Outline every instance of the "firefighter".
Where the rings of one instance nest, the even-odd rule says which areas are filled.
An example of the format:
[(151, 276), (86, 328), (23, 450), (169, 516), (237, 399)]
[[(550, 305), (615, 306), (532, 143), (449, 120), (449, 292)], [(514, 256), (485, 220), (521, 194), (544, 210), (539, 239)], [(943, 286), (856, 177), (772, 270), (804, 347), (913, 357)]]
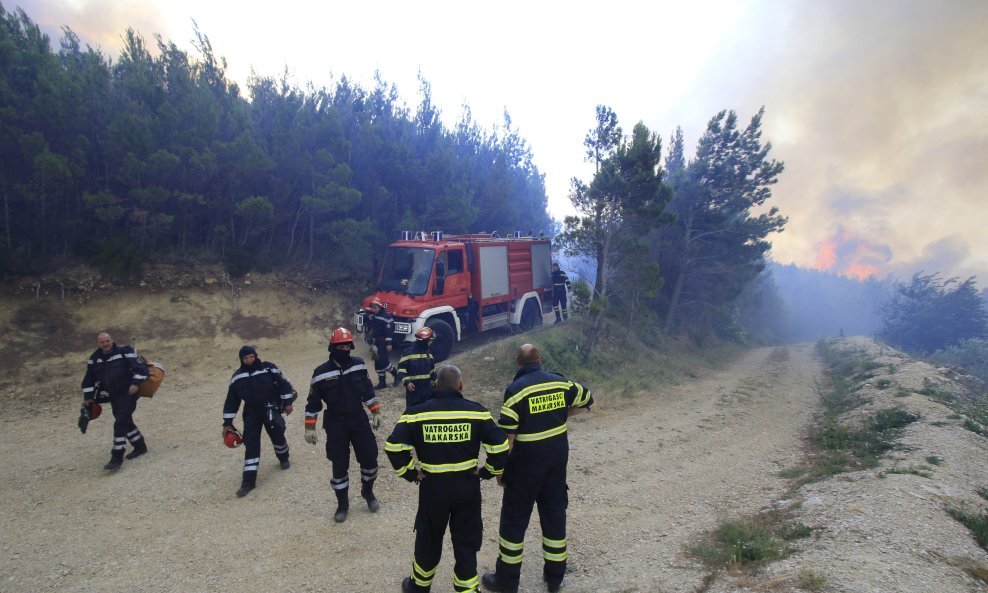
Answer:
[(553, 286), (553, 308), (555, 315), (555, 323), (559, 323), (563, 320), (568, 319), (567, 298), (567, 292), (571, 285), (571, 283), (566, 273), (560, 269), (558, 263), (553, 263), (551, 267), (552, 271), (551, 277)]
[(394, 323), (392, 315), (386, 311), (385, 306), (379, 299), (373, 299), (370, 304), (370, 311), (365, 313), (366, 323), (375, 353), (375, 368), (378, 378), (378, 382), (373, 389), (382, 389), (387, 387), (385, 377), (387, 373), (391, 373), (394, 381), (393, 385), (398, 386), (397, 368), (391, 363), (390, 354), (392, 349), (393, 327)]
[(498, 422), (508, 435), (510, 451), (505, 470), (498, 481), (504, 487), (499, 529), (500, 543), (495, 572), (483, 574), (482, 582), (486, 589), (497, 592), (514, 592), (518, 590), (523, 554), (523, 542), (534, 504), (538, 506), (542, 531), (543, 577), (550, 592), (559, 591), (566, 568), (567, 547), (566, 532), (566, 509), (568, 502), (566, 478), (568, 455), (567, 422), (568, 417), (584, 412), (592, 405), (593, 399), (588, 389), (557, 374), (543, 370), (538, 349), (529, 343), (521, 346), (516, 356), (516, 362), (520, 368), (506, 391)]
[(93, 404), (110, 402), (114, 419), (113, 432), (114, 436), (110, 459), (103, 467), (107, 470), (118, 470), (122, 465), (127, 442), (134, 448), (125, 457), (131, 460), (148, 452), (148, 448), (144, 438), (133, 419), (139, 397), (138, 387), (148, 376), (147, 366), (140, 362), (133, 348), (129, 346), (118, 346), (108, 332), (102, 331), (97, 336), (98, 347), (88, 359), (87, 368), (82, 384), (83, 408), (93, 409)]
[(261, 452), (261, 427), (265, 429), (271, 441), (282, 471), (290, 468), (290, 453), (285, 434), (286, 425), (282, 414), (288, 415), (292, 413), (295, 394), (291, 384), (274, 363), (260, 360), (254, 347), (246, 344), (239, 351), (240, 367), (232, 374), (223, 410), (223, 435), (225, 440), (228, 432), (236, 432), (233, 422), (243, 401), (244, 407), (243, 414), (244, 430), (242, 434), (245, 451), (245, 456), (241, 487), (236, 492), (237, 497), (244, 497), (255, 488)]
[(429, 349), (434, 338), (434, 331), (428, 327), (424, 327), (416, 332), (416, 341), (408, 347), (400, 359), (398, 367), (398, 378), (406, 388), (406, 408), (423, 402), (431, 396), (436, 375), (434, 359)]
[[(414, 525), (416, 535), (411, 574), (402, 581), (402, 593), (428, 592), (440, 560), (447, 523), (449, 524), (455, 563), (453, 572), (454, 590), (459, 593), (476, 591), (479, 584), (476, 555), (482, 544), (481, 491), (479, 481), (502, 474), (508, 447), (507, 435), (494, 422), (489, 411), (480, 404), (466, 399), (462, 396), (463, 384), (460, 369), (446, 364), (439, 370), (434, 395), (425, 402), (406, 409), (385, 444), (385, 451), (398, 476), (418, 484), (418, 508)], [(485, 464), (479, 468), (479, 449), (482, 444), (486, 452)], [(417, 469), (412, 453), (419, 461)]]
[[(311, 444), (317, 444), (316, 423), (324, 405), (326, 411), (323, 421), (323, 428), (326, 433), (326, 455), (332, 465), (331, 485), (336, 495), (338, 504), (334, 517), (335, 522), (345, 522), (349, 508), (348, 488), (349, 482), (350, 445), (352, 444), (361, 472), (361, 495), (366, 501), (370, 512), (377, 512), (381, 504), (372, 491), (378, 472), (378, 447), (371, 427), (376, 430), (380, 424), (380, 407), (363, 359), (350, 355), (354, 347), (353, 334), (341, 326), (332, 333), (329, 346), (329, 360), (314, 370), (305, 411), (305, 440)], [(370, 423), (362, 406), (367, 407), (372, 414)]]

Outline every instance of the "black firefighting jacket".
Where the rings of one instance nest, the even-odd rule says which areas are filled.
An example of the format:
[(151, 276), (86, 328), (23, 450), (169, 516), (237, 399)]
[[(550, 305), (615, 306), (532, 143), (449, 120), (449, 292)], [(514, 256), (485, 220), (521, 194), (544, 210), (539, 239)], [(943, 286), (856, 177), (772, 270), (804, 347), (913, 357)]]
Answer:
[(566, 273), (561, 270), (554, 270), (551, 275), (553, 287), (554, 291), (558, 294), (565, 294), (566, 289), (570, 287), (571, 283)]
[(270, 404), (280, 412), (284, 406), (292, 404), (294, 393), (293, 387), (277, 366), (270, 362), (257, 360), (250, 367), (241, 365), (234, 373), (230, 381), (228, 391), (223, 410), (223, 425), (231, 425), (243, 401), (246, 413), (260, 413)]
[(368, 311), (364, 313), (366, 327), (368, 327), (369, 334), (373, 342), (379, 345), (391, 345), (394, 333), (394, 323), (392, 315), (381, 308), (377, 314)]
[(414, 392), (416, 398), (421, 400), (428, 399), (432, 392), (433, 384), (436, 378), (435, 364), (433, 356), (430, 352), (428, 342), (417, 340), (409, 346), (401, 356), (398, 366), (398, 378), (406, 388), (409, 382), (413, 383), (415, 387)]
[(112, 396), (119, 396), (127, 393), (130, 385), (138, 385), (148, 377), (148, 371), (146, 365), (140, 362), (133, 348), (129, 346), (119, 346), (115, 342), (108, 354), (98, 348), (88, 359), (86, 372), (81, 386), (84, 400), (97, 398), (96, 387), (99, 383), (99, 390), (107, 392)]
[(333, 360), (329, 360), (316, 368), (313, 372), (305, 412), (305, 418), (317, 418), (325, 403), (326, 416), (323, 423), (325, 427), (329, 418), (359, 414), (364, 415), (362, 407), (375, 408), (377, 402), (375, 392), (363, 359), (352, 355), (349, 363), (339, 367)]
[(386, 440), (384, 449), (397, 475), (413, 482), (416, 477), (414, 451), (421, 468), (426, 474), (445, 475), (473, 473), (479, 465), (479, 450), (482, 444), (486, 452), (486, 460), (481, 472), (484, 478), (503, 474), (508, 450), (507, 435), (494, 422), (489, 411), (480, 404), (466, 399), (456, 390), (438, 390), (426, 402), (409, 408), (399, 419), (392, 433)]
[(566, 379), (558, 374), (542, 370), (540, 364), (534, 363), (522, 367), (516, 374), (514, 380), (506, 389), (498, 423), (507, 433), (516, 435), (512, 455), (532, 453), (536, 455), (541, 447), (560, 445), (567, 447), (567, 430), (568, 408), (573, 407), (589, 408), (594, 402), (589, 390), (580, 384)]

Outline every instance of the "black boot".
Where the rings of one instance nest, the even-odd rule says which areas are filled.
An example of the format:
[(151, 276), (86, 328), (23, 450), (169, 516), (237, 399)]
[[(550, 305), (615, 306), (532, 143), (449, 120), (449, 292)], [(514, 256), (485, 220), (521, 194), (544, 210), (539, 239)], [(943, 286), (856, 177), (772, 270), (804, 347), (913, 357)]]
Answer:
[(366, 500), (370, 512), (375, 513), (380, 509), (381, 503), (376, 497), (373, 492), (373, 480), (362, 483), (361, 492), (362, 497)]
[(337, 501), (338, 499), (338, 505), (334, 515), (334, 522), (341, 523), (346, 520), (349, 507), (348, 494), (348, 489), (336, 491)]
[(142, 437), (141, 439), (133, 443), (133, 450), (126, 455), (126, 459), (133, 459), (142, 455), (148, 452), (148, 448), (146, 442), (146, 440)]
[(122, 465), (124, 454), (123, 449), (115, 449), (111, 451), (111, 459), (104, 465), (104, 469), (114, 471), (119, 469)]
[(244, 472), (241, 486), (236, 492), (236, 497), (244, 497), (256, 487), (256, 472)]
[(393, 366), (389, 370), (393, 378), (393, 386), (396, 387), (399, 385), (398, 373), (397, 369)]
[(482, 585), (489, 591), (497, 593), (517, 593), (518, 589), (518, 585), (510, 586), (500, 582), (498, 580), (495, 572), (487, 572), (482, 575), (481, 581)]
[(383, 389), (387, 387), (383, 372), (382, 374), (379, 374), (379, 381), (374, 387), (374, 389)]

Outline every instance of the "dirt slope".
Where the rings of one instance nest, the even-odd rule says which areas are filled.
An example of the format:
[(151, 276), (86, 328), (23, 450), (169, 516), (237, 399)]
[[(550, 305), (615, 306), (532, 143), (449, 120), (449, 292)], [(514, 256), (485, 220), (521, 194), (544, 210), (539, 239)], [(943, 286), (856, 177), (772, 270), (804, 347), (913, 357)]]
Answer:
[[(221, 405), (238, 346), (245, 341), (257, 342), (262, 358), (277, 362), (303, 394), (312, 368), (325, 359), (323, 328), (343, 322), (351, 305), (321, 294), (290, 298), (276, 293), (247, 294), (235, 299), (189, 291), (176, 301), (174, 293), (159, 295), (158, 311), (178, 310), (174, 324), (213, 324), (208, 336), (175, 335), (142, 342), (170, 366), (166, 385), (153, 401), (142, 401), (136, 416), (152, 451), (113, 474), (103, 472), (111, 436), (111, 423), (97, 419), (86, 436), (74, 429), (78, 384), (96, 329), (112, 325), (123, 328), (140, 322), (140, 313), (122, 304), (110, 316), (89, 305), (74, 309), (74, 348), (43, 361), (28, 361), (9, 372), (23, 374), (1, 386), (8, 405), (0, 415), (0, 457), (7, 477), (0, 485), (0, 553), (0, 592), (95, 592), (396, 591), (410, 566), (415, 487), (393, 477), (381, 452), (382, 475), (377, 491), (384, 505), (377, 515), (370, 514), (357, 499), (345, 524), (332, 522), (334, 502), (322, 443), (314, 448), (302, 440), (301, 414), (289, 417), (293, 467), (283, 472), (265, 440), (257, 489), (244, 499), (236, 499), (243, 452), (224, 449), (220, 440)], [(684, 544), (722, 518), (751, 513), (786, 497), (787, 483), (776, 474), (802, 460), (805, 431), (817, 411), (819, 364), (811, 345), (751, 350), (724, 369), (679, 386), (656, 385), (653, 393), (623, 399), (598, 391), (595, 412), (575, 419), (571, 428), (570, 573), (565, 590), (576, 592), (691, 591), (702, 583), (704, 568), (681, 555)], [(892, 565), (911, 577), (913, 567), (923, 567), (925, 588), (871, 578), (872, 569), (834, 573), (826, 564), (853, 554), (881, 566), (888, 547), (912, 550), (910, 540), (882, 543), (885, 533), (866, 524), (890, 503), (859, 506), (847, 486), (867, 482), (883, 489), (889, 480), (827, 481), (808, 494), (806, 523), (822, 526), (825, 536), (807, 544), (805, 551), (754, 580), (720, 577), (712, 590), (790, 590), (791, 575), (803, 566), (820, 566), (831, 591), (984, 591), (953, 562), (937, 560), (937, 554), (983, 561), (986, 557), (965, 532), (942, 513), (930, 517), (949, 532), (950, 544), (905, 554)], [(485, 482), (485, 534), (479, 558), (481, 571), (493, 568), (500, 490)], [(539, 529), (528, 530), (522, 591), (542, 591)], [(483, 346), (453, 358), (467, 376), (492, 362)], [(838, 543), (847, 517), (859, 523), (860, 547), (841, 553)], [(398, 390), (385, 393), (383, 440), (400, 411)], [(435, 591), (451, 591), (451, 553), (448, 548), (433, 585)], [(468, 385), (468, 395), (492, 404), (504, 384)], [(970, 441), (966, 455), (985, 457), (983, 439)], [(271, 330), (270, 337), (250, 338), (254, 327)], [(932, 482), (903, 491), (908, 496), (939, 482)], [(15, 306), (8, 302), (2, 310), (9, 320)], [(31, 397), (41, 391), (58, 397)]]

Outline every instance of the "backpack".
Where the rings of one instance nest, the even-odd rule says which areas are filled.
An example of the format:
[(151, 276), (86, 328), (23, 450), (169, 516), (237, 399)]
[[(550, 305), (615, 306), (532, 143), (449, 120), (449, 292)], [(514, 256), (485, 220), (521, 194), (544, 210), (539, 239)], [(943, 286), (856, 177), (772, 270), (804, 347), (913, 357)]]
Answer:
[(160, 386), (165, 376), (164, 368), (160, 363), (148, 361), (143, 355), (138, 355), (138, 360), (147, 366), (148, 372), (148, 377), (139, 385), (138, 392), (139, 396), (143, 397), (152, 398)]

